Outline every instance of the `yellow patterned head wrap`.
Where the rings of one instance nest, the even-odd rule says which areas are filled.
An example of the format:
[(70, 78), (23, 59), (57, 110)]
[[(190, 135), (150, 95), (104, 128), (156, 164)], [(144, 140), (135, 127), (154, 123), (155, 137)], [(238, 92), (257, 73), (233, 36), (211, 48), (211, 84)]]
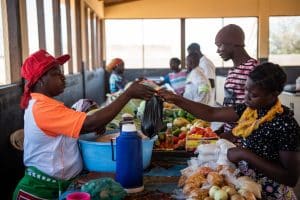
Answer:
[(265, 123), (263, 122), (271, 121), (275, 116), (278, 112), (279, 114), (283, 113), (283, 109), (280, 101), (278, 100), (276, 104), (267, 112), (267, 114), (259, 119), (257, 119), (258, 117), (257, 110), (252, 109), (248, 107), (246, 109), (243, 113), (241, 117), (238, 121), (238, 125), (232, 130), (232, 132), (234, 136), (246, 138), (247, 137), (255, 130), (259, 127), (259, 125)]

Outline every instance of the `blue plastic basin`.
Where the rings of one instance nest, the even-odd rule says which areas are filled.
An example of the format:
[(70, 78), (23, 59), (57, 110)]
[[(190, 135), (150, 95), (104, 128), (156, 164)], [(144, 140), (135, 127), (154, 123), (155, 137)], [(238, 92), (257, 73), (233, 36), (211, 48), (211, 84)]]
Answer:
[[(110, 142), (97, 142), (95, 141), (98, 136), (93, 133), (88, 133), (90, 134), (85, 134), (80, 137), (79, 141), (79, 145), (81, 152), (82, 157), (84, 166), (85, 169), (89, 171), (104, 172), (115, 172), (116, 168), (116, 161), (113, 160), (112, 147)], [(156, 139), (155, 137), (151, 139), (142, 139), (143, 159), (143, 168), (146, 169), (150, 165), (153, 147), (154, 142)], [(116, 145), (114, 141), (113, 146), (114, 159), (116, 159)]]

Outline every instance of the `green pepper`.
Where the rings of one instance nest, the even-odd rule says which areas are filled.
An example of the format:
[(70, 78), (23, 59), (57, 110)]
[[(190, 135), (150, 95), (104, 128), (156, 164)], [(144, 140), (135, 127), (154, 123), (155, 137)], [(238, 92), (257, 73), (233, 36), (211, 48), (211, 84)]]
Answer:
[(188, 113), (187, 113), (186, 118), (190, 121), (194, 121), (192, 120), (196, 119), (192, 114)]
[(173, 114), (173, 118), (177, 118), (178, 116), (178, 112), (174, 111)]
[(179, 110), (177, 115), (179, 116), (177, 117), (185, 117), (186, 113), (186, 111), (185, 111), (181, 109)]
[(163, 113), (165, 117), (172, 117), (173, 115), (173, 111), (168, 109), (164, 109)]
[(172, 130), (172, 135), (176, 136), (177, 137), (181, 132), (182, 131), (178, 128), (176, 129), (173, 131)]

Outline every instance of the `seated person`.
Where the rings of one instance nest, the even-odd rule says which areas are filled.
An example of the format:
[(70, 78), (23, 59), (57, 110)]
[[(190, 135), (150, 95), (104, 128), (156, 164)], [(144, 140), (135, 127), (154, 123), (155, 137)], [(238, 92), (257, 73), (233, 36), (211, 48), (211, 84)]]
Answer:
[(111, 73), (109, 80), (109, 83), (110, 93), (114, 93), (119, 91), (120, 90), (124, 90), (125, 86), (127, 82), (124, 77), (124, 62), (122, 59), (118, 58), (115, 58), (107, 65), (106, 70), (110, 73)]
[(206, 121), (232, 122), (236, 124), (230, 137), (227, 132), (220, 136), (228, 139), (233, 138), (241, 138), (242, 142), (242, 146), (228, 149), (227, 154), (227, 158), (238, 166), (241, 175), (249, 176), (262, 185), (262, 200), (277, 200), (281, 199), (288, 200), (297, 200), (292, 187), (296, 185), (300, 172), (299, 168), (300, 128), (294, 117), (294, 113), (287, 106), (282, 105), (278, 97), (282, 91), (287, 78), (286, 74), (279, 65), (271, 63), (263, 63), (255, 68), (249, 75), (246, 81), (244, 103), (242, 103), (227, 107), (213, 107), (188, 100), (165, 90), (161, 90), (157, 93), (165, 100), (178, 106), (194, 115), (196, 117)]
[(209, 104), (210, 100), (211, 87), (208, 79), (204, 74), (203, 70), (199, 66), (199, 55), (196, 53), (192, 53), (187, 56), (186, 62), (187, 60), (187, 68), (189, 73), (187, 77), (185, 88), (185, 91), (183, 95), (186, 98), (193, 101), (206, 104)]

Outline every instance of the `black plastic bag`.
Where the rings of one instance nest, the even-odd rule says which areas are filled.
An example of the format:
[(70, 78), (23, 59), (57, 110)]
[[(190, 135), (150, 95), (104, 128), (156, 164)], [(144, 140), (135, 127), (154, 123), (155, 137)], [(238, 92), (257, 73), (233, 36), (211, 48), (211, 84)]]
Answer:
[(163, 103), (162, 99), (156, 96), (153, 96), (150, 100), (146, 101), (145, 109), (144, 112), (141, 125), (141, 129), (143, 133), (144, 134), (150, 138), (158, 134), (159, 130), (160, 131), (163, 126)]

